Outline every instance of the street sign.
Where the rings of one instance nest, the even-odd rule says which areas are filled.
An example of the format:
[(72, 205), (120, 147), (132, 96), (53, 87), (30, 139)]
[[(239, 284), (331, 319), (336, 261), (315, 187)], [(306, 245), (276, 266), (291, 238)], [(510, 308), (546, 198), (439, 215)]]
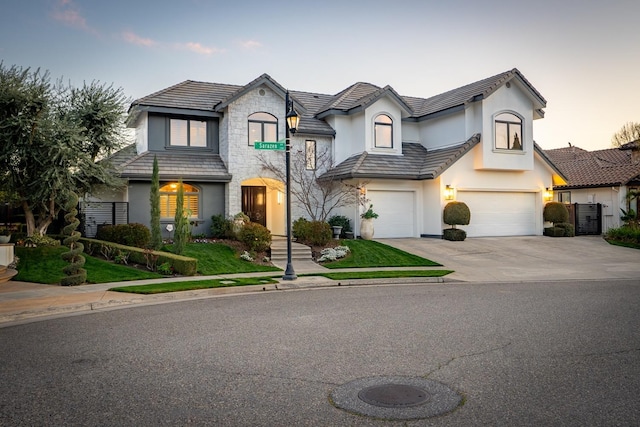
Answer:
[(254, 148), (258, 150), (285, 150), (286, 146), (286, 140), (279, 140), (281, 141), (271, 142), (257, 142), (259, 141), (254, 142)]

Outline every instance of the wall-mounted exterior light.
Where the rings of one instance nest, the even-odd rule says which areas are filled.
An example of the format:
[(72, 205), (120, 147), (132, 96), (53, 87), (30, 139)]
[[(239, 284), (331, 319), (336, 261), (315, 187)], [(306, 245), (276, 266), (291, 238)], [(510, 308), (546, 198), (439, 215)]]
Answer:
[(445, 200), (454, 200), (455, 196), (455, 189), (449, 185), (446, 185), (444, 191), (444, 196)]
[(545, 201), (548, 202), (553, 200), (553, 190), (551, 187), (547, 187), (544, 192), (544, 194), (543, 196)]

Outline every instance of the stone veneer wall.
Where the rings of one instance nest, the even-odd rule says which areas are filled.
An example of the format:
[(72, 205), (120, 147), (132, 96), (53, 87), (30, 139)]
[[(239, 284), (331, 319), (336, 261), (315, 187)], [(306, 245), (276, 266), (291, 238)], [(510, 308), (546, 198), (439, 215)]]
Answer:
[[(231, 104), (225, 112), (220, 125), (220, 153), (234, 179), (227, 185), (226, 204), (226, 216), (233, 215), (241, 211), (241, 187), (243, 181), (254, 178), (266, 177), (266, 173), (262, 168), (258, 156), (271, 156), (273, 160), (282, 159), (282, 169), (285, 170), (284, 152), (265, 150), (257, 150), (252, 146), (248, 146), (248, 115), (258, 112), (266, 112), (275, 116), (278, 120), (278, 139), (283, 140), (285, 136), (285, 111), (284, 99), (264, 85), (249, 92)], [(321, 152), (321, 147), (330, 147), (332, 138), (328, 137), (303, 136), (292, 138), (293, 150), (304, 150), (304, 141), (308, 139), (316, 140), (317, 152)], [(294, 198), (292, 202), (292, 219), (307, 216), (304, 210), (297, 206)]]

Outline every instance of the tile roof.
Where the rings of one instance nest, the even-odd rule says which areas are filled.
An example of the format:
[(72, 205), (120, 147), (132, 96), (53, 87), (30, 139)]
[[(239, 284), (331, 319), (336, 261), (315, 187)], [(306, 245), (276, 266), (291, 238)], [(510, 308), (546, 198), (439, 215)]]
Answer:
[(404, 179), (417, 180), (434, 179), (477, 144), (480, 140), (480, 135), (476, 134), (466, 142), (450, 147), (434, 150), (428, 150), (419, 143), (402, 143), (403, 154), (399, 156), (370, 153), (364, 152), (349, 158), (321, 176), (320, 179), (328, 180), (333, 179), (371, 178), (390, 179)]
[(192, 153), (164, 152), (145, 152), (137, 156), (134, 145), (125, 148), (110, 158), (111, 162), (120, 172), (120, 176), (134, 180), (150, 180), (152, 175), (154, 155), (157, 156), (159, 169), (162, 179), (174, 179), (195, 180), (203, 182), (231, 182), (231, 176), (219, 155), (208, 153), (200, 153), (196, 156)]
[(616, 148), (592, 151), (587, 151), (575, 146), (556, 149), (544, 150), (545, 153), (562, 173), (567, 177), (568, 183), (564, 186), (555, 186), (555, 188), (568, 188), (602, 187), (614, 185), (625, 185), (630, 182), (640, 179), (640, 162), (633, 162), (631, 151)]
[[(535, 100), (534, 104), (542, 116), (541, 108), (546, 107), (546, 101), (516, 68), (482, 80), (457, 88), (429, 98), (401, 96), (390, 86), (380, 87), (369, 83), (359, 82), (354, 84), (334, 95), (294, 91), (290, 91), (291, 97), (301, 109), (300, 133), (334, 135), (334, 131), (321, 117), (328, 112), (334, 113), (338, 112), (347, 113), (369, 105), (384, 96), (390, 96), (395, 99), (404, 111), (404, 116), (417, 119), (454, 108), (463, 106), (467, 103), (487, 97), (500, 87), (515, 79), (528, 91)], [(136, 107), (161, 107), (213, 111), (223, 108), (256, 85), (265, 84), (284, 95), (284, 88), (266, 73), (244, 86), (215, 83), (210, 83), (188, 80), (139, 99), (132, 103), (130, 111)]]

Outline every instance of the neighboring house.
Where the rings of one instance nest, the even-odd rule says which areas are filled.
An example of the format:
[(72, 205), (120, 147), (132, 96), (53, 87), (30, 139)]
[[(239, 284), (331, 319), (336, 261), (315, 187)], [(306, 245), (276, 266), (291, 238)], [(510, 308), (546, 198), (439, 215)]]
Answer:
[(627, 194), (632, 190), (638, 191), (640, 187), (640, 141), (635, 141), (617, 148), (589, 151), (573, 146), (556, 149), (545, 150), (546, 154), (567, 178), (568, 184), (554, 186), (554, 200), (569, 204), (590, 205), (584, 207), (583, 211), (596, 221), (595, 233), (605, 233), (610, 228), (620, 226), (622, 210), (627, 211), (631, 209), (638, 212), (637, 199), (627, 199)]
[[(430, 98), (401, 96), (390, 86), (380, 87), (367, 83), (356, 83), (334, 95), (293, 91), (289, 93), (302, 119), (298, 130), (292, 138), (293, 152), (304, 151), (308, 169), (315, 167), (314, 155), (328, 149), (335, 167), (318, 173), (347, 182), (369, 199), (379, 216), (375, 223), (375, 238), (442, 236), (442, 208), (452, 199), (467, 202), (471, 211), (471, 224), (465, 227), (469, 236), (541, 235), (543, 230), (542, 212), (547, 188), (566, 181), (533, 139), (533, 120), (543, 118), (546, 101), (517, 68)], [(187, 192), (187, 203), (196, 224), (192, 233), (208, 233), (212, 214), (230, 216), (242, 211), (277, 235), (286, 234), (284, 184), (265, 172), (258, 156), (284, 160), (283, 152), (255, 150), (254, 141), (282, 141), (285, 133), (285, 88), (265, 74), (244, 86), (186, 81), (134, 101), (131, 106), (129, 124), (136, 129), (136, 144), (123, 150), (112, 159), (128, 182), (128, 190), (120, 194), (101, 197), (104, 202), (129, 202), (128, 221), (149, 224), (149, 194), (153, 157), (158, 157), (162, 189), (161, 209), (163, 228), (174, 221), (176, 183), (181, 177)], [(357, 236), (362, 206), (354, 205), (331, 213), (349, 216)], [(306, 215), (293, 199), (293, 219)], [(100, 223), (87, 205), (85, 213), (93, 222)]]

